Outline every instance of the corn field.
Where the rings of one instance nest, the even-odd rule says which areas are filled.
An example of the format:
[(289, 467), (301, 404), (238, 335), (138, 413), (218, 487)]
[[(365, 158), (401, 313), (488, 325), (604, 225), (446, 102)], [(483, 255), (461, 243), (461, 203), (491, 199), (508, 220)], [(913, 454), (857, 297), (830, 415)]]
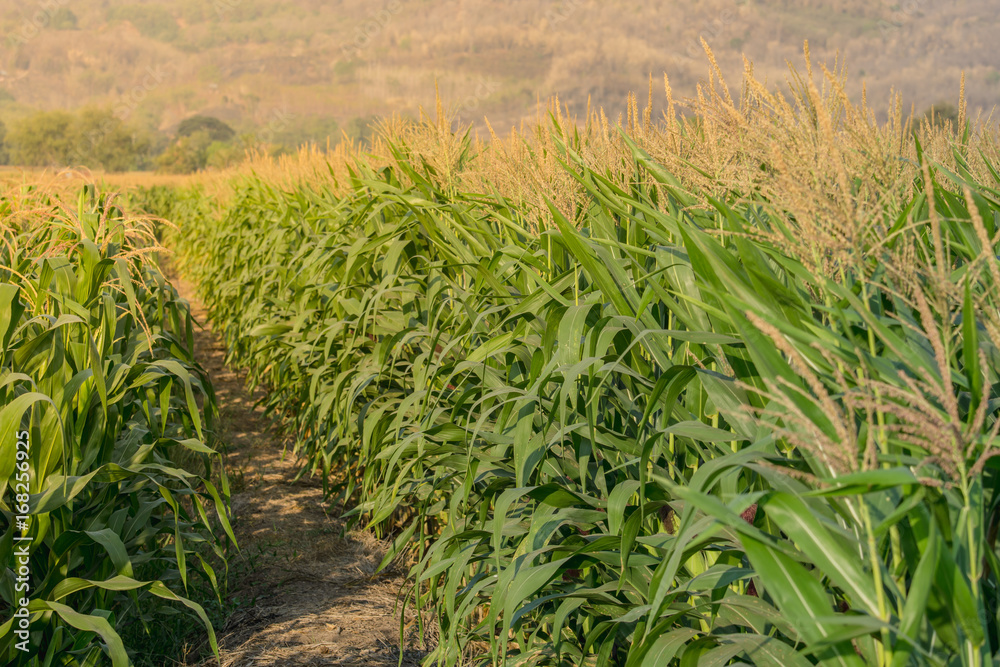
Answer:
[[(187, 307), (157, 269), (152, 224), (127, 218), (114, 199), (86, 188), (73, 205), (51, 193), (26, 187), (0, 199), (3, 219), (0, 249), (0, 494), (0, 551), (6, 559), (24, 544), (31, 555), (22, 561), (31, 575), (14, 578), (19, 568), (6, 561), (0, 586), (0, 604), (5, 622), (0, 627), (0, 654), (5, 664), (84, 665), (112, 664), (121, 667), (132, 663), (121, 635), (141, 636), (155, 631), (164, 617), (183, 611), (205, 627), (214, 648), (214, 632), (203, 607), (186, 596), (187, 589), (200, 584), (218, 591), (226, 578), (211, 565), (213, 553), (223, 565), (229, 528), (227, 507), (229, 490), (219, 454), (207, 444), (214, 404), (210, 383), (191, 356), (192, 321)], [(17, 648), (19, 618), (11, 618), (20, 598), (29, 599), (31, 653)], [(30, 523), (24, 530), (13, 521), (24, 501), (14, 482), (28, 480)], [(32, 445), (28, 458), (15, 453), (18, 431)]]
[[(616, 128), (597, 118), (581, 130), (556, 110), (534, 136), (481, 142), (439, 121), (386, 126), (376, 149), (283, 181), (254, 166), (230, 181), (225, 198), (203, 188), (135, 191), (133, 203), (178, 225), (164, 237), (179, 271), (193, 280), (227, 342), (229, 361), (265, 392), (265, 408), (293, 437), (304, 475), (317, 475), (355, 524), (392, 538), (384, 564), (406, 562), (411, 570), (401, 604), (419, 612), (419, 631), (435, 638), (427, 665), (775, 665), (982, 666), (1000, 664), (1000, 455), (1000, 164), (995, 127), (968, 122), (944, 132), (891, 118), (885, 125), (846, 101), (834, 75), (821, 93), (808, 73), (791, 103), (747, 82), (738, 103), (715, 77), (694, 120), (671, 117), (660, 127), (633, 104), (626, 124)], [(98, 396), (121, 397), (113, 434), (136, 422), (122, 446), (166, 457), (163, 439), (210, 458), (193, 392), (211, 395), (185, 347), (186, 314), (161, 281), (139, 294), (123, 268), (104, 300), (148, 321), (152, 334), (136, 324), (128, 338), (99, 337), (107, 306), (92, 305), (94, 345), (133, 339), (134, 372), (107, 365), (77, 381), (94, 392), (88, 415), (107, 410)], [(173, 484), (133, 485), (165, 515), (142, 535), (171, 531), (173, 543), (160, 542), (161, 581), (134, 589), (157, 594), (185, 576), (186, 543), (212, 540), (208, 526), (225, 526), (225, 490), (162, 462), (154, 469)], [(66, 449), (65, 479), (122, 459), (96, 459)], [(82, 370), (113, 353), (66, 342)], [(5, 378), (24, 372), (25, 341), (4, 359)], [(117, 535), (128, 519), (95, 502), (94, 510)], [(145, 392), (130, 394), (114, 378), (131, 377)], [(65, 615), (52, 636), (72, 645)], [(75, 297), (91, 305), (97, 288)], [(77, 536), (79, 548), (104, 549)]]

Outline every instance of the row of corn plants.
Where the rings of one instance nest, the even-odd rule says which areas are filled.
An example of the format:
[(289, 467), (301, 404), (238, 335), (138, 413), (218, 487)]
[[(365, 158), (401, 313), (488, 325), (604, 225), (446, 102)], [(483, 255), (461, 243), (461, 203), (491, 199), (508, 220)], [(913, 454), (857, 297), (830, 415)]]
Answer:
[[(8, 190), (0, 200), (0, 620), (0, 662), (11, 665), (128, 665), (140, 660), (165, 621), (182, 613), (204, 626), (214, 651), (215, 635), (202, 606), (191, 599), (190, 588), (220, 592), (219, 564), (225, 562), (229, 491), (219, 453), (207, 445), (215, 406), (210, 382), (193, 358), (192, 321), (187, 305), (158, 270), (153, 225), (127, 218), (115, 200), (86, 187), (73, 206), (58, 195), (28, 188)], [(19, 439), (31, 444), (27, 451), (17, 448)]]
[[(991, 182), (976, 182), (959, 146), (953, 170), (923, 159), (907, 200), (885, 203), (850, 244), (804, 239), (809, 224), (754, 193), (691, 193), (635, 144), (626, 182), (586, 163), (572, 138), (561, 146), (563, 167), (587, 198), (572, 221), (553, 205), (548, 227), (532, 232), (521, 210), (497, 193), (462, 192), (400, 144), (391, 165), (377, 170), (355, 165), (348, 187), (318, 184), (283, 190), (252, 176), (237, 181), (221, 217), (183, 216), (171, 243), (226, 336), (231, 362), (247, 369), (249, 382), (266, 388), (265, 407), (295, 434), (304, 474), (320, 474), (364, 525), (390, 531), (394, 546), (386, 561), (408, 553), (412, 586), (402, 597), (436, 627), (437, 644), (425, 664), (581, 665), (991, 665), (999, 662), (997, 530), (1000, 525), (1000, 349), (1000, 174), (990, 164)], [(846, 177), (830, 200), (865, 186)]]

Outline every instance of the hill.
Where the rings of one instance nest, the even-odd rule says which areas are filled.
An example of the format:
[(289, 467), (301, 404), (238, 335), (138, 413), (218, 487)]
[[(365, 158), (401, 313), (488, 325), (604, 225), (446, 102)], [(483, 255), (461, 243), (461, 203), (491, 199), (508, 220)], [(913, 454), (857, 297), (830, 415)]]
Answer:
[(356, 135), (370, 117), (395, 112), (413, 115), (433, 104), (435, 82), (460, 119), (478, 123), (486, 114), (498, 130), (536, 114), (536, 101), (557, 94), (574, 112), (583, 113), (589, 100), (615, 114), (623, 108), (627, 91), (645, 91), (651, 73), (660, 92), (665, 71), (677, 95), (690, 96), (707, 69), (700, 39), (710, 44), (731, 84), (740, 82), (743, 54), (754, 62), (757, 74), (780, 82), (788, 62), (801, 63), (802, 41), (808, 38), (814, 60), (832, 63), (839, 53), (851, 69), (851, 95), (859, 98), (864, 80), (872, 106), (887, 106), (892, 86), (919, 111), (940, 100), (956, 101), (960, 72), (967, 72), (970, 109), (991, 109), (1000, 99), (1000, 52), (990, 46), (1000, 24), (993, 0), (906, 0), (901, 6), (852, 0), (829, 2), (814, 0), (609, 0), (387, 0), (342, 0), (129, 2), (122, 0), (43, 0), (25, 3), (2, 1), (0, 63), (0, 114), (7, 119), (34, 110), (110, 104), (121, 118), (166, 131), (195, 113), (217, 116), (240, 130), (266, 131), (290, 141), (347, 131)]

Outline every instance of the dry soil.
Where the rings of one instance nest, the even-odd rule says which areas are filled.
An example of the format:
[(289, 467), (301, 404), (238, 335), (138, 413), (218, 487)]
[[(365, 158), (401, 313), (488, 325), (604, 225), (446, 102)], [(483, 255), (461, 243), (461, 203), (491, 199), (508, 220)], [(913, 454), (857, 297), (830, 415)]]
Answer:
[[(209, 327), (207, 315), (190, 284), (174, 278), (180, 294), (190, 302), (193, 315), (202, 328), (195, 327), (195, 354), (213, 381), (220, 412), (219, 432), (228, 449), (227, 468), (232, 486), (233, 526), (241, 551), (232, 561), (229, 599), (235, 609), (218, 633), (223, 667), (325, 665), (374, 667), (399, 665), (399, 593), (405, 581), (399, 568), (376, 575), (375, 571), (385, 552), (385, 544), (366, 532), (343, 532), (342, 509), (325, 502), (320, 480), (307, 476), (294, 480), (302, 465), (292, 457), (288, 444), (254, 404), (260, 395), (250, 395), (240, 375), (225, 364), (225, 346), (219, 335)], [(417, 665), (423, 654), (410, 636), (402, 665)], [(202, 665), (216, 664), (214, 658)]]

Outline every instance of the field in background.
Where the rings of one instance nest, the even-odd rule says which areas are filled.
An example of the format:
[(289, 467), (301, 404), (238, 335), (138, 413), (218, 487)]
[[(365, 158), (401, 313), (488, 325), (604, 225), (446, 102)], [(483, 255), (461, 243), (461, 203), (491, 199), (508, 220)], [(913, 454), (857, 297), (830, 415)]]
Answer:
[(160, 186), (169, 187), (186, 187), (205, 180), (194, 175), (146, 172), (103, 173), (99, 171), (81, 170), (57, 170), (40, 168), (0, 167), (0, 182), (6, 186), (36, 185), (45, 190), (68, 188), (75, 188), (83, 184), (93, 183), (104, 184), (103, 191), (107, 190), (123, 192), (131, 188)]
[(936, 102), (954, 99), (960, 72), (968, 75), (967, 95), (972, 109), (992, 109), (1000, 97), (1000, 57), (991, 46), (1000, 18), (989, 0), (942, 1), (914, 0), (897, 4), (840, 0), (832, 3), (813, 0), (705, 0), (695, 3), (664, 0), (641, 2), (578, 0), (443, 0), (428, 2), (346, 0), (334, 3), (309, 0), (275, 3), (264, 0), (188, 0), (168, 3), (80, 0), (70, 3), (0, 2), (0, 117), (6, 122), (30, 109), (69, 109), (88, 105), (107, 106), (143, 128), (168, 130), (196, 112), (219, 117), (245, 133), (267, 128), (283, 142), (356, 133), (373, 117), (401, 113), (416, 118), (420, 107), (433, 108), (435, 81), (446, 99), (455, 101), (459, 119), (482, 126), (487, 114), (499, 131), (535, 118), (536, 101), (558, 94), (576, 114), (584, 114), (588, 101), (618, 113), (629, 91), (643, 90), (650, 73), (668, 72), (679, 95), (692, 96), (703, 71), (702, 38), (712, 47), (725, 74), (735, 80), (742, 69), (742, 54), (754, 60), (759, 77), (778, 83), (807, 38), (816, 57), (830, 63), (838, 53), (853, 66), (848, 92), (857, 103), (865, 81), (873, 107), (884, 112), (893, 88), (920, 112)]

